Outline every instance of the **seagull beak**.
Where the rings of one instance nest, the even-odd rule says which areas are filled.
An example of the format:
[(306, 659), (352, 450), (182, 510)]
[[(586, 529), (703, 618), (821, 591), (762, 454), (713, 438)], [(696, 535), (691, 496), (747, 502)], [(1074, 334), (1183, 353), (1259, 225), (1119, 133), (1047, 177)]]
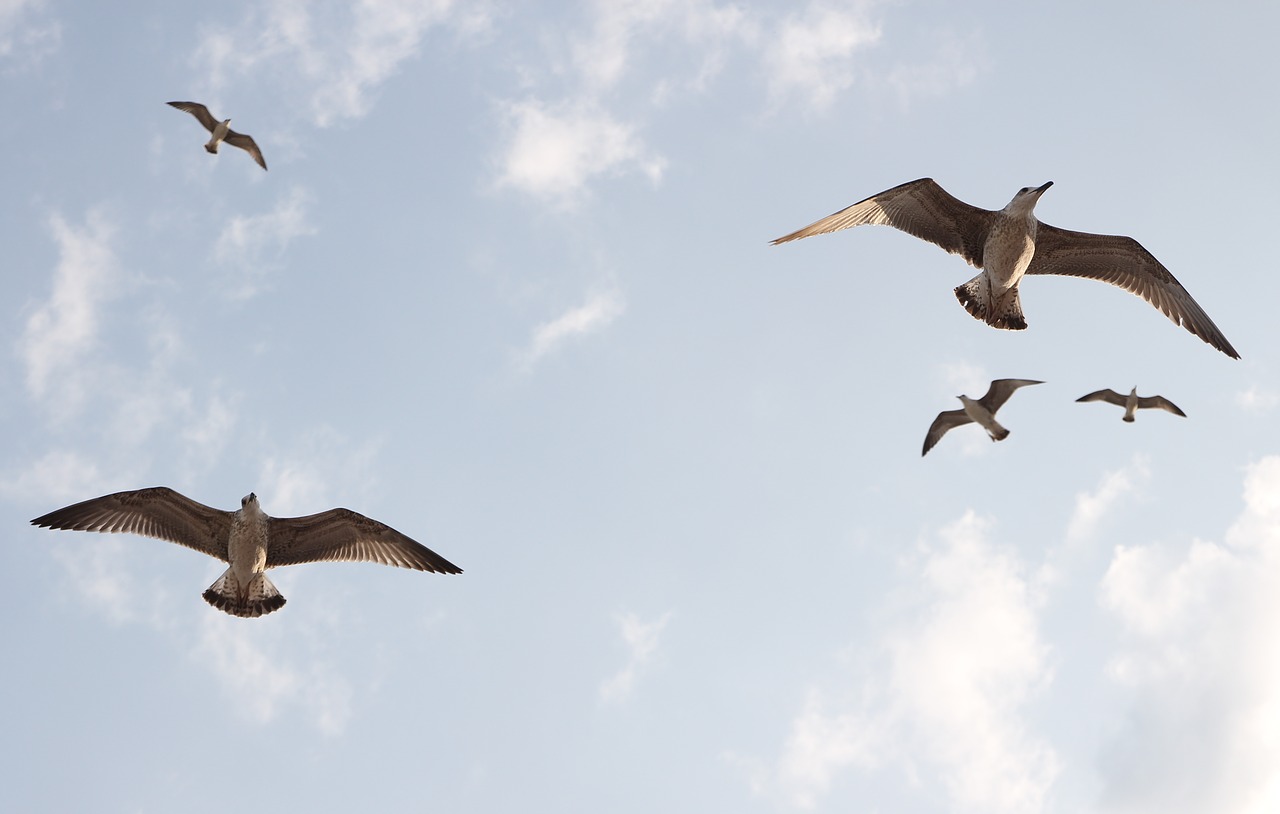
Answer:
[(1035, 192), (1039, 195), (1044, 193), (1055, 182), (1049, 181), (1044, 184), (1036, 189)]

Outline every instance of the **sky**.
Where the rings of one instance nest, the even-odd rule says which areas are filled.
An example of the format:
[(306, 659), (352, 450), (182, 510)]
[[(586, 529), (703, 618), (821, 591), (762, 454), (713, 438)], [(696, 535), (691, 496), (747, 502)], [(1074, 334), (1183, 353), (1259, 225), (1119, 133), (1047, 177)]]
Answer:
[[(1280, 333), (1272, 313), (1280, 285), (1266, 241), (1275, 226), (1279, 6), (1261, 3), (608, 0), (544, 4), (423, 0), (84, 3), (0, 0), (0, 242), (4, 248), (0, 368), (0, 631), (8, 658), (1, 680), (2, 811), (212, 812), (234, 803), (284, 811), (1047, 813), (1261, 814), (1280, 810)], [(968, 316), (951, 291), (975, 273), (961, 259), (892, 229), (869, 226), (773, 247), (769, 241), (876, 192), (927, 175), (970, 204), (997, 210), (1021, 187), (1054, 181), (1035, 214), (1055, 227), (1134, 236), (1179, 278), (1243, 356), (1232, 361), (1123, 290), (1097, 282), (1037, 276), (1021, 287), (1028, 331), (997, 331)], [(347, 507), (394, 526), (466, 570), (454, 577), (359, 563), (302, 565), (270, 572), (289, 604), (263, 619), (233, 619), (200, 599), (224, 565), (153, 538), (35, 529), (28, 520), (85, 498), (158, 484), (228, 511), (252, 490), (275, 517)], [(997, 378), (1036, 378), (999, 412), (1011, 436), (993, 444), (977, 426), (955, 428), (923, 459), (919, 449), (931, 420)], [(167, 101), (196, 100), (259, 143), (270, 171), (232, 147), (207, 155), (204, 129)], [(1171, 398), (1188, 417), (1074, 402), (1096, 389)]]

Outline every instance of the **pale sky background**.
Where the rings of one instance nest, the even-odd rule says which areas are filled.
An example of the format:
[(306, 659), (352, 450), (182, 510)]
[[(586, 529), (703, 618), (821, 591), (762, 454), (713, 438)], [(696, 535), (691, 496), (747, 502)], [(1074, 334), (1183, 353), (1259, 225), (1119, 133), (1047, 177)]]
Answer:
[[(299, 811), (1024, 813), (1268, 814), (1280, 810), (1280, 340), (1275, 255), (1280, 5), (1272, 3), (718, 2), (695, 0), (561, 3), (252, 0), (205, 3), (0, 0), (0, 235), (5, 286), (0, 398), (0, 627), (4, 641), (1, 811)], [(925, 175), (976, 206), (1001, 208), (1019, 187), (1055, 181), (1036, 214), (1057, 227), (1135, 236), (1178, 277), (1244, 357), (1233, 362), (1121, 289), (1089, 281), (1033, 277), (1022, 288), (1029, 331), (996, 331), (969, 317), (950, 290), (974, 274), (961, 259), (890, 229), (866, 227), (772, 248), (768, 241), (871, 194)], [(344, 506), (387, 522), (466, 569), (454, 578), (365, 564), (321, 564), (271, 572), (289, 605), (258, 621), (224, 616), (199, 597), (223, 566), (185, 548), (140, 537), (37, 530), (29, 519), (88, 497), (158, 484), (227, 510), (252, 490), (277, 517)], [(993, 445), (977, 427), (955, 429), (923, 460), (919, 448), (933, 417), (1003, 376), (1047, 381), (1017, 393), (999, 415), (1012, 436)], [(202, 127), (165, 101), (200, 100), (262, 146), (269, 173), (232, 147), (208, 156)], [(1178, 402), (1189, 418), (1147, 410), (1130, 426), (1111, 405), (1073, 403), (1084, 392), (1134, 387)]]

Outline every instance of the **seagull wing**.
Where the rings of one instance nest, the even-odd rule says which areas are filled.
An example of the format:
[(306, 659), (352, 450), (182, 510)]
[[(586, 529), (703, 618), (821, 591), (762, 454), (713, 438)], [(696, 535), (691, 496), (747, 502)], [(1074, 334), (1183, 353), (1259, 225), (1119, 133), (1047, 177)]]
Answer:
[(973, 422), (963, 409), (942, 412), (935, 418), (928, 431), (923, 445), (922, 458), (932, 448), (936, 445), (943, 435), (951, 429), (966, 424)]
[(176, 101), (172, 101), (167, 103), (171, 106), (189, 113), (195, 117), (209, 132), (213, 132), (218, 123), (203, 104), (192, 102)]
[(872, 224), (890, 226), (937, 245), (950, 253), (960, 254), (972, 265), (981, 268), (983, 264), (983, 240), (996, 213), (970, 205), (949, 194), (931, 178), (925, 178), (903, 184), (863, 200), (792, 233), (771, 241), (774, 245), (814, 235), (824, 234), (859, 225)]
[(1150, 397), (1139, 397), (1137, 403), (1138, 408), (1157, 408), (1165, 410), (1179, 416), (1186, 417), (1185, 413), (1173, 403), (1167, 399), (1161, 396), (1154, 396)]
[(164, 486), (139, 490), (121, 492), (81, 502), (55, 511), (30, 521), (33, 525), (56, 529), (131, 533), (165, 540), (186, 546), (226, 562), (228, 558), (227, 544), (234, 514), (206, 506)]
[(223, 142), (247, 151), (260, 166), (267, 171), (267, 166), (263, 156), (260, 150), (254, 141), (250, 136), (238, 133), (229, 129)]
[(321, 561), (364, 561), (439, 573), (461, 573), (461, 569), (434, 552), (385, 524), (344, 508), (337, 508), (302, 518), (270, 518), (267, 568)]
[(1238, 359), (1239, 355), (1215, 324), (1175, 277), (1149, 252), (1133, 238), (1071, 231), (1040, 223), (1037, 230), (1035, 254), (1026, 274), (1053, 274), (1089, 278), (1113, 284), (1141, 297), (1166, 315), (1169, 319), (1229, 356)]
[(1115, 405), (1122, 406), (1126, 406), (1126, 397), (1110, 389), (1105, 389), (1093, 392), (1080, 397), (1075, 401), (1082, 402), (1103, 401)]
[(987, 392), (978, 402), (994, 415), (998, 410), (1019, 387), (1040, 384), (1044, 382), (1035, 380), (1007, 379), (1000, 379), (992, 381)]

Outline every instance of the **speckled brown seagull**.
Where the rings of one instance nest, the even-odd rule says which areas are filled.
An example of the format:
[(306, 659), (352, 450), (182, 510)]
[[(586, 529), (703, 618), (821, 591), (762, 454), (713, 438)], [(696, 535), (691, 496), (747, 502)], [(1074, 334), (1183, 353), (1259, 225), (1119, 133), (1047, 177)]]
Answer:
[(218, 122), (203, 104), (193, 102), (172, 101), (167, 104), (191, 114), (211, 133), (211, 137), (204, 147), (209, 153), (216, 154), (220, 143), (224, 142), (247, 151), (263, 169), (267, 170), (265, 159), (252, 137), (234, 131), (229, 128), (230, 118)]
[(1088, 278), (1111, 283), (1145, 299), (1174, 322), (1234, 359), (1240, 355), (1176, 278), (1134, 238), (1072, 231), (1039, 222), (1032, 213), (1037, 201), (1053, 182), (1021, 189), (1001, 211), (991, 211), (972, 206), (950, 195), (930, 177), (897, 186), (852, 205), (795, 232), (771, 241), (776, 244), (865, 224), (888, 225), (935, 244), (949, 252), (959, 254), (982, 272), (954, 290), (958, 299), (973, 316), (997, 328), (1019, 330), (1027, 328), (1017, 288), (1024, 274), (1052, 274)]
[(1139, 397), (1135, 386), (1127, 397), (1109, 389), (1100, 390), (1084, 395), (1075, 401), (1080, 402), (1102, 401), (1123, 407), (1125, 411), (1122, 417), (1123, 422), (1134, 422), (1136, 409), (1155, 408), (1162, 409), (1182, 417), (1186, 417), (1185, 413), (1173, 403), (1163, 396)]
[(1001, 379), (992, 381), (986, 394), (976, 401), (964, 395), (956, 396), (962, 403), (962, 409), (941, 412), (930, 426), (924, 442), (922, 456), (926, 454), (950, 429), (970, 423), (976, 422), (986, 430), (993, 442), (1003, 440), (1010, 432), (995, 420), (995, 414), (1019, 387), (1044, 383), (1036, 380)]
[(229, 563), (229, 569), (202, 595), (210, 605), (239, 617), (256, 617), (278, 610), (286, 601), (263, 572), (274, 567), (322, 561), (365, 561), (436, 573), (461, 574), (461, 569), (410, 538), (380, 522), (341, 507), (304, 517), (276, 518), (264, 514), (253, 492), (243, 498), (240, 510), (233, 512), (210, 508), (164, 486), (110, 494), (62, 508), (31, 521), (33, 525), (56, 529), (132, 533), (175, 542)]

